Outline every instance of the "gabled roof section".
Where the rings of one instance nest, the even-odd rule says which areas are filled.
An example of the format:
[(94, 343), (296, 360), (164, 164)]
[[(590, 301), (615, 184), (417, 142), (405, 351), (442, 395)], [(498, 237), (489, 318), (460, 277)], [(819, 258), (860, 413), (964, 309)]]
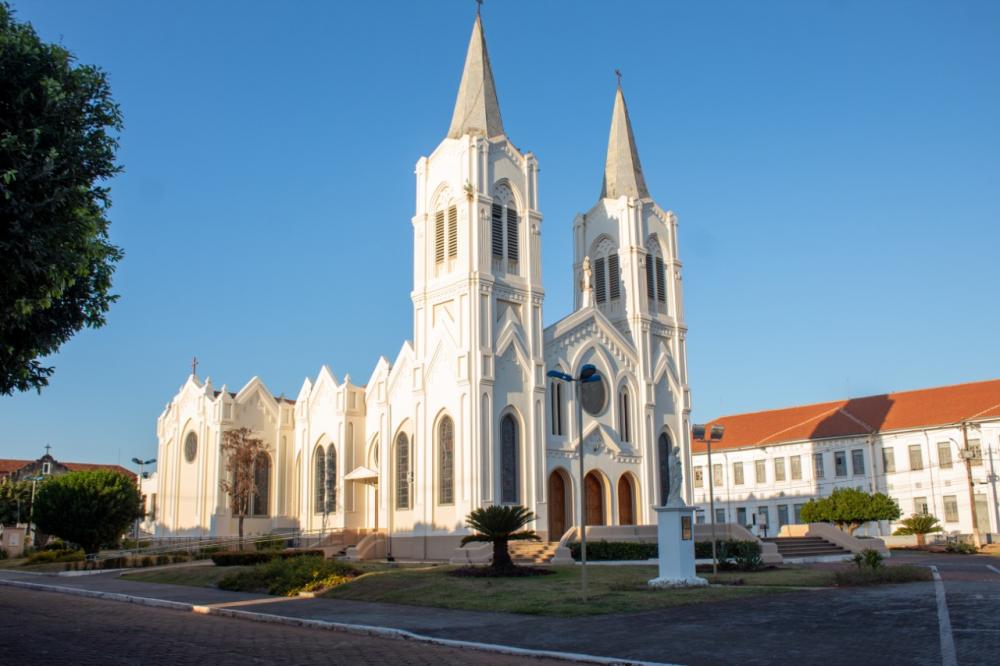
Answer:
[[(818, 439), (845, 437), (957, 424), (966, 421), (1000, 419), (1000, 379), (980, 382), (885, 394), (751, 413), (726, 416), (714, 420), (708, 425), (725, 425), (724, 437), (713, 449), (744, 448)], [(692, 439), (692, 449), (696, 452), (705, 451), (704, 443)]]
[(601, 198), (617, 198), (623, 196), (638, 198), (650, 198), (644, 178), (622, 89), (620, 84), (617, 89), (614, 103)]
[(481, 17), (477, 12), (468, 49), (462, 77), (447, 138), (459, 138), (466, 134), (477, 134), (491, 138), (504, 135), (498, 100), (486, 45)]

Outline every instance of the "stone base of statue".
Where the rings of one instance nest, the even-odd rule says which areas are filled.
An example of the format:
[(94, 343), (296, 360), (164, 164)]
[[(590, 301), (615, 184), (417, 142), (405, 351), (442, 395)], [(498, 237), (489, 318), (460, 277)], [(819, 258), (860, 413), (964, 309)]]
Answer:
[(647, 582), (651, 587), (683, 587), (708, 585), (707, 580), (696, 576), (693, 530), (694, 520), (694, 508), (680, 503), (661, 507), (653, 507), (657, 513), (658, 527), (658, 577)]

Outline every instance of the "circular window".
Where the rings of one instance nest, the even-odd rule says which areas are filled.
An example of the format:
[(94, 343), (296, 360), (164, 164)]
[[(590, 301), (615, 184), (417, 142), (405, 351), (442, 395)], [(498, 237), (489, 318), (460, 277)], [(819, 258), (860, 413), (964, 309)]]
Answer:
[(589, 415), (596, 416), (603, 412), (606, 406), (607, 398), (607, 393), (603, 378), (598, 381), (589, 382), (582, 384), (582, 407)]
[(197, 452), (197, 438), (195, 433), (191, 432), (186, 437), (184, 445), (184, 454), (187, 462), (193, 462)]

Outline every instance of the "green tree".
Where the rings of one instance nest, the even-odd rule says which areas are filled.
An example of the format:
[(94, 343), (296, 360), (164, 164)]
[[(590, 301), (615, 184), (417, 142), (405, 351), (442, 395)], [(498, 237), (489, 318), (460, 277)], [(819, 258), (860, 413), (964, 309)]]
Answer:
[(484, 508), (475, 509), (467, 516), (466, 523), (476, 533), (462, 537), (461, 546), (473, 542), (493, 543), (492, 569), (500, 573), (516, 568), (511, 559), (508, 550), (508, 542), (512, 540), (541, 540), (533, 530), (521, 530), (535, 519), (535, 514), (523, 506), (506, 506), (494, 505)]
[(238, 518), (238, 532), (241, 551), (243, 546), (245, 517), (250, 513), (253, 498), (259, 497), (260, 490), (257, 486), (256, 466), (262, 455), (266, 456), (267, 446), (261, 439), (252, 437), (252, 431), (243, 427), (224, 432), (221, 449), (226, 459), (228, 478), (221, 482), (221, 490), (229, 496), (232, 514)]
[(942, 532), (943, 528), (939, 523), (939, 519), (929, 514), (914, 514), (900, 521), (900, 525), (892, 534), (904, 536), (913, 535), (917, 536), (917, 543), (921, 546), (925, 544), (925, 535), (932, 533)]
[(831, 495), (825, 498), (811, 500), (804, 505), (801, 511), (801, 518), (806, 522), (820, 522), (833, 523), (839, 528), (851, 534), (859, 527), (867, 522), (881, 520), (897, 520), (902, 513), (895, 500), (882, 493), (869, 493), (852, 488), (840, 488), (833, 491)]
[(0, 483), (0, 525), (13, 525), (19, 522), (27, 523), (29, 519), (31, 506), (31, 481), (12, 481), (6, 480)]
[(73, 55), (60, 45), (42, 42), (30, 24), (16, 22), (10, 5), (0, 1), (0, 262), (4, 273), (0, 285), (0, 394), (44, 388), (53, 369), (40, 363), (85, 326), (96, 328), (105, 325), (105, 314), (117, 297), (110, 293), (112, 273), (124, 253), (108, 239), (109, 188), (101, 184), (122, 170), (115, 162), (116, 136), (122, 125), (120, 109), (112, 99), (106, 75), (97, 67), (77, 64)]
[(124, 474), (108, 470), (95, 470), (73, 472), (50, 479), (37, 487), (33, 520), (40, 531), (79, 545), (88, 553), (95, 553), (103, 546), (117, 542), (143, 513), (142, 501), (136, 483)]

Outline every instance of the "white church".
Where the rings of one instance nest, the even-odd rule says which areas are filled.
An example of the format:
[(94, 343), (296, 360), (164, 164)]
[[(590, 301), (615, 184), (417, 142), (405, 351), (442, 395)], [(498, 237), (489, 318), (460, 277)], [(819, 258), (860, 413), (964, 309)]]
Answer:
[[(157, 420), (159, 470), (156, 533), (160, 536), (236, 534), (237, 525), (220, 484), (228, 472), (220, 447), (225, 430), (247, 426), (268, 446), (256, 465), (259, 493), (245, 527), (248, 534), (318, 530), (346, 535), (350, 543), (375, 534), (386, 535), (394, 557), (448, 559), (457, 549), (469, 511), (492, 504), (522, 504), (537, 514), (535, 528), (544, 540), (556, 541), (576, 523), (581, 491), (587, 525), (655, 524), (654, 507), (666, 502), (670, 456), (677, 456), (684, 473), (680, 497), (690, 502), (689, 388), (676, 215), (656, 205), (647, 188), (621, 88), (616, 91), (602, 188), (595, 203), (558, 234), (573, 233), (574, 312), (543, 329), (542, 232), (537, 161), (533, 153), (520, 151), (506, 136), (481, 21), (477, 14), (448, 133), (431, 154), (416, 161), (416, 209), (413, 216), (413, 334), (391, 361), (381, 357), (363, 386), (322, 367), (315, 379), (306, 379), (296, 399), (276, 398), (256, 376), (236, 393), (191, 374)], [(546, 378), (551, 369), (577, 376), (584, 364), (594, 364), (602, 381), (583, 385), (583, 435), (587, 473), (582, 488), (578, 482), (579, 450), (574, 385)]]

